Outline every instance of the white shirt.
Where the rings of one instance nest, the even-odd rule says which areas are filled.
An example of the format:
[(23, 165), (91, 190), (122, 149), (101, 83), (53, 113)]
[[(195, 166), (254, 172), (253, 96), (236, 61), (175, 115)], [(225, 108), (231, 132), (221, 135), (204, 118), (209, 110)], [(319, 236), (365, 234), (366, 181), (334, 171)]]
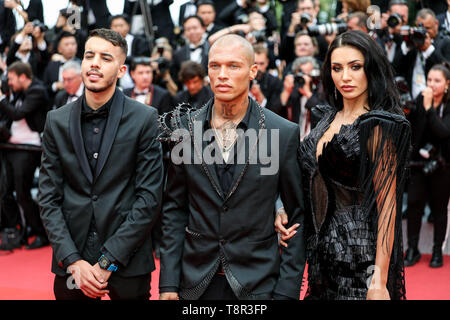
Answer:
[(72, 102), (76, 100), (80, 97), (82, 96), (84, 89), (84, 85), (82, 82), (74, 97), (70, 97), (69, 95), (67, 102), (68, 103)]
[[(11, 136), (8, 143), (17, 144), (26, 144), (39, 146), (41, 145), (41, 141), (39, 133), (31, 130), (25, 118), (12, 122), (11, 129)], [(22, 102), (20, 99), (16, 103), (16, 108), (21, 106)]]

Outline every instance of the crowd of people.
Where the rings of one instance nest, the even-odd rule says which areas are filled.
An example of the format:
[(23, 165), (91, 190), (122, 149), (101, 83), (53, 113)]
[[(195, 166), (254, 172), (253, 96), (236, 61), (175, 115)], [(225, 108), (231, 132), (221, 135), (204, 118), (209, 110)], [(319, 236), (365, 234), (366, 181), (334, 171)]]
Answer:
[[(267, 289), (275, 284), (270, 276), (261, 280), (240, 265), (242, 257), (227, 258), (211, 244), (211, 234), (202, 234), (200, 229), (215, 225), (210, 215), (201, 210), (208, 208), (212, 214), (229, 217), (233, 212), (261, 210), (257, 220), (245, 215), (237, 223), (235, 232), (248, 234), (252, 225), (263, 234), (272, 235), (267, 228), (282, 232), (287, 257), (298, 255), (294, 262), (280, 259), (289, 266), (275, 285), (274, 296), (281, 299), (299, 296), (289, 280), (303, 272), (305, 256), (309, 263), (310, 296), (321, 298), (364, 298), (368, 290), (332, 291), (326, 284), (362, 286), (342, 278), (323, 278), (324, 271), (335, 274), (347, 268), (348, 252), (319, 257), (321, 245), (343, 246), (341, 229), (331, 227), (343, 222), (334, 214), (319, 236), (326, 211), (340, 212), (355, 199), (374, 210), (370, 198), (396, 202), (395, 207), (381, 209), (407, 219), (407, 247), (404, 254), (397, 237), (386, 245), (397, 254), (385, 267), (398, 273), (387, 279), (390, 298), (405, 298), (404, 289), (401, 285), (402, 271), (394, 263), (412, 266), (420, 260), (419, 237), (425, 206), (429, 206), (434, 227), (433, 252), (430, 267), (442, 267), (443, 247), (447, 238), (450, 179), (450, 1), (378, 0), (357, 1), (307, 0), (254, 1), (192, 0), (180, 5), (179, 20), (173, 23), (169, 9), (174, 0), (147, 1), (125, 0), (123, 14), (111, 15), (105, 1), (71, 0), (67, 8), (61, 10), (55, 26), (45, 26), (41, 0), (0, 0), (0, 208), (1, 250), (34, 249), (52, 244), (54, 250), (55, 294), (62, 298), (76, 298), (62, 288), (68, 276), (65, 270), (83, 257), (94, 266), (101, 252), (102, 262), (126, 267), (120, 277), (133, 277), (140, 297), (148, 298), (148, 286), (140, 287), (138, 281), (148, 282), (154, 259), (145, 256), (145, 251), (153, 247), (164, 268), (175, 272), (162, 274), (160, 285), (163, 298), (216, 298), (225, 291), (225, 298), (269, 298)], [(232, 184), (240, 166), (199, 167), (208, 174), (170, 164), (167, 146), (163, 146), (164, 164), (145, 157), (143, 148), (158, 149), (148, 141), (158, 135), (143, 122), (126, 123), (127, 130), (114, 128), (112, 111), (123, 95), (156, 109), (157, 114), (148, 115), (139, 108), (133, 115), (124, 104), (123, 117), (176, 118), (181, 106), (188, 105), (194, 110), (211, 109), (228, 88), (214, 88), (214, 82), (222, 76), (215, 68), (220, 68), (223, 51), (227, 46), (244, 56), (251, 51), (255, 56), (242, 64), (252, 62), (258, 69), (249, 69), (246, 97), (250, 97), (249, 110), (265, 119), (267, 126), (280, 126), (287, 148), (299, 148), (307, 156), (319, 148), (322, 158), (303, 156), (301, 167), (286, 154), (279, 179), (266, 182), (266, 187), (274, 189), (263, 197), (252, 196), (255, 188), (244, 178), (242, 182), (248, 188), (225, 205), (213, 200), (215, 191), (192, 191), (211, 182), (227, 200), (238, 186)], [(397, 103), (408, 123), (394, 116), (377, 115), (381, 143), (367, 135), (367, 143), (374, 145), (370, 157), (386, 164), (385, 172), (394, 171), (404, 162), (409, 169), (396, 180), (379, 173), (374, 161), (364, 167), (375, 186), (371, 194), (351, 194), (361, 176), (348, 168), (356, 158), (341, 159), (343, 151), (359, 150), (359, 146), (332, 140), (334, 127), (340, 120), (346, 135), (351, 136), (354, 119), (365, 129), (374, 119), (362, 116), (362, 109), (347, 117), (339, 110), (348, 110), (347, 97), (336, 84), (338, 71), (343, 77), (364, 67), (369, 84), (367, 100), (370, 108), (401, 114), (392, 106)], [(89, 206), (86, 199), (113, 210), (124, 210), (132, 202), (131, 179), (140, 181), (136, 189), (143, 205), (168, 214), (154, 221), (145, 220), (140, 209), (130, 218), (127, 210), (120, 214), (129, 223), (139, 221), (141, 228), (153, 226), (151, 237), (145, 230), (120, 229), (118, 235), (113, 233), (124, 220), (110, 216), (107, 228), (104, 216), (93, 214), (84, 218), (84, 227), (73, 220)], [(97, 45), (110, 51), (109, 44), (125, 53), (123, 64), (110, 79), (117, 82), (98, 105), (97, 86), (110, 76), (87, 64), (96, 58)], [(303, 183), (314, 180), (305, 190), (313, 193), (344, 186), (333, 199), (340, 203), (333, 209), (322, 208), (316, 197), (305, 206), (317, 214), (303, 230), (301, 187), (291, 180), (302, 175)], [(224, 233), (219, 247), (256, 255), (274, 244), (263, 237), (227, 241)], [(66, 198), (75, 197), (62, 207), (65, 217), (82, 235), (73, 235), (74, 242), (63, 242), (64, 232), (50, 217), (57, 204)], [(81, 127), (68, 118), (67, 137), (63, 131), (64, 116), (62, 111), (46, 122), (48, 112), (78, 102)], [(224, 107), (214, 131), (237, 119), (246, 129), (253, 124), (246, 112), (236, 114)], [(128, 148), (111, 150), (124, 168), (107, 163), (102, 152), (110, 152), (108, 134), (118, 134)], [(100, 280), (98, 285), (82, 290), (85, 296), (96, 298), (106, 293), (106, 286)], [(385, 146), (385, 136), (391, 134), (390, 121), (401, 123), (403, 133)], [(102, 170), (117, 172), (108, 184), (99, 182), (97, 188), (89, 189)], [(31, 191), (37, 187), (37, 173), (42, 160), (40, 192), (47, 191), (38, 204)], [(209, 258), (200, 262), (189, 257), (198, 255), (197, 240), (210, 252)], [(127, 236), (136, 246), (133, 259), (122, 253), (129, 246), (120, 244)], [(266, 273), (281, 261), (260, 257)], [(297, 125), (295, 129), (273, 119), (266, 109)], [(386, 223), (384, 233), (398, 235), (400, 220), (396, 224)], [(113, 295), (120, 297), (124, 279), (116, 277)], [(398, 185), (394, 192), (374, 183), (376, 179)], [(309, 176), (319, 165), (325, 182)], [(116, 63), (117, 55), (102, 55), (103, 63)], [(71, 173), (65, 173), (77, 186), (63, 182), (60, 175), (69, 168)], [(244, 38), (252, 47), (244, 50), (234, 46)], [(364, 247), (366, 262), (375, 260), (375, 254)], [(319, 143), (321, 137), (335, 144), (333, 150)], [(399, 101), (380, 99), (394, 95), (390, 90), (399, 92)], [(189, 222), (180, 216), (181, 208), (192, 215)], [(300, 147), (290, 140), (291, 131), (298, 135)], [(88, 114), (95, 103), (103, 115)], [(214, 114), (200, 113), (200, 119), (215, 119)], [(131, 146), (133, 136), (143, 144), (140, 148)], [(407, 209), (401, 213), (402, 198), (407, 196)], [(137, 231), (152, 238), (152, 242), (140, 239)], [(306, 250), (299, 239), (300, 233), (308, 240)], [(151, 185), (142, 180), (151, 172), (153, 176)], [(124, 169), (132, 158), (142, 162)], [(363, 272), (369, 265), (362, 263), (355, 272)], [(388, 64), (383, 72), (379, 72), (383, 62), (381, 54)], [(412, 142), (410, 150), (402, 150), (408, 139)], [(347, 31), (358, 31), (353, 38), (346, 37)], [(267, 218), (272, 210), (278, 224)], [(363, 240), (369, 242), (373, 240), (369, 231)], [(340, 163), (342, 170), (337, 170), (330, 162)], [(386, 156), (383, 144), (394, 156)], [(355, 210), (344, 214), (357, 215), (361, 211)], [(188, 246), (181, 246), (186, 233)], [(346, 51), (349, 47), (358, 48), (358, 52)], [(75, 147), (60, 148), (63, 142)], [(179, 265), (183, 250), (184, 267)], [(371, 43), (378, 45), (365, 53)], [(148, 136), (139, 134), (144, 129), (149, 131)], [(369, 230), (368, 223), (358, 227)], [(285, 229), (286, 222), (295, 228)], [(260, 185), (264, 179), (255, 177)]]

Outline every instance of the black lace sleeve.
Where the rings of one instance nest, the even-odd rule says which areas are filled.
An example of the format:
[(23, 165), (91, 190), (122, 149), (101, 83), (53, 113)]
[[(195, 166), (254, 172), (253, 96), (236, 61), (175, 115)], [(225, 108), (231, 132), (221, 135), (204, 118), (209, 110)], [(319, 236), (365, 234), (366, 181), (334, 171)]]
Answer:
[(369, 214), (376, 213), (376, 218), (373, 220), (377, 227), (377, 255), (379, 250), (383, 250), (383, 254), (387, 255), (389, 265), (388, 288), (392, 298), (402, 298), (395, 295), (404, 296), (404, 283), (401, 217), (401, 207), (403, 192), (406, 176), (406, 166), (410, 148), (411, 131), (409, 123), (404, 117), (381, 111), (372, 111), (362, 117), (360, 125), (361, 169), (359, 176), (364, 192), (362, 204)]

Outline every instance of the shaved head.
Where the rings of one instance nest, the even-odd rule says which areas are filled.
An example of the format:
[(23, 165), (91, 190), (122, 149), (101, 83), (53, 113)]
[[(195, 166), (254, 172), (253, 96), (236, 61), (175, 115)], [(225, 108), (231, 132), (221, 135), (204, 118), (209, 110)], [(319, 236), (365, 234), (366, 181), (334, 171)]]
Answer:
[(244, 55), (250, 66), (254, 64), (254, 53), (253, 46), (246, 39), (241, 36), (234, 34), (229, 34), (221, 37), (214, 42), (211, 47), (209, 53), (210, 57), (215, 48), (221, 48), (226, 47), (231, 51), (235, 52), (234, 48), (239, 48), (242, 50), (242, 54)]

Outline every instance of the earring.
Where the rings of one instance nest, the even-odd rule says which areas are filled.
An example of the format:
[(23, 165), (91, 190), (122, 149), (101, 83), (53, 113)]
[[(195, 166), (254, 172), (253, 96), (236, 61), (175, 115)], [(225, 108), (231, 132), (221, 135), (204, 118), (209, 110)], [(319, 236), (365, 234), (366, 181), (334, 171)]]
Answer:
[(335, 100), (337, 100), (337, 91), (336, 86), (334, 91), (336, 92), (334, 92)]

